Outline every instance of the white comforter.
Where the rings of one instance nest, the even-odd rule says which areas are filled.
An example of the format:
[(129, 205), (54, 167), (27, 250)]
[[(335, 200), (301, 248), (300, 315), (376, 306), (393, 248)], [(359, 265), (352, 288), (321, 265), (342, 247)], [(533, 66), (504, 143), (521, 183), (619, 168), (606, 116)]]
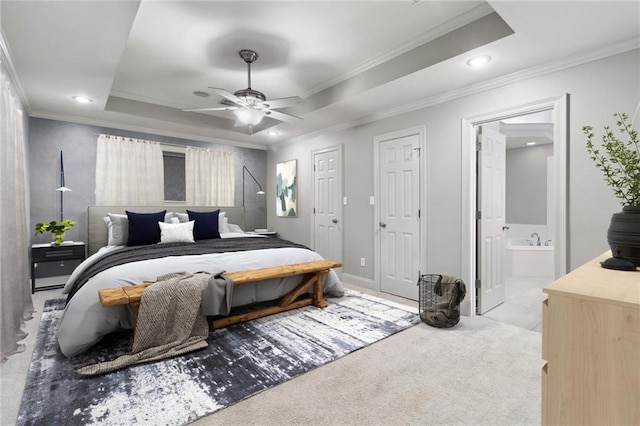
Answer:
[[(220, 269), (230, 272), (318, 260), (322, 259), (320, 255), (310, 250), (295, 248), (272, 249), (185, 256), (175, 256), (129, 263), (111, 268), (95, 275), (76, 293), (68, 303), (61, 319), (57, 333), (60, 349), (65, 356), (70, 357), (85, 351), (100, 340), (105, 335), (119, 329), (132, 329), (132, 310), (127, 306), (102, 307), (98, 297), (98, 289), (134, 285), (147, 281), (155, 281), (158, 276), (174, 272), (196, 272)], [(262, 301), (273, 300), (285, 294), (296, 286), (300, 278), (291, 278), (270, 280), (253, 285), (249, 284), (235, 287), (233, 292), (232, 306), (239, 306)], [(65, 294), (69, 291), (76, 277), (88, 266), (107, 253), (118, 247), (103, 248), (83, 262), (69, 278), (64, 290)], [(324, 289), (326, 293), (341, 295), (344, 290), (335, 272), (331, 271), (325, 278)], [(238, 235), (222, 234), (222, 238), (230, 238)]]

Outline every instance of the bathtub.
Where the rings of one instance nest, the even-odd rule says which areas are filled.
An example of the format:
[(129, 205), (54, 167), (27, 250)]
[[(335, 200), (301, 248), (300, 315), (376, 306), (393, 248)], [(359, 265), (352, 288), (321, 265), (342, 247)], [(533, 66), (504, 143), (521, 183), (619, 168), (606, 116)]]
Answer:
[(527, 239), (516, 239), (510, 240), (505, 248), (504, 255), (504, 273), (506, 277), (513, 276), (554, 277), (554, 245), (530, 246)]

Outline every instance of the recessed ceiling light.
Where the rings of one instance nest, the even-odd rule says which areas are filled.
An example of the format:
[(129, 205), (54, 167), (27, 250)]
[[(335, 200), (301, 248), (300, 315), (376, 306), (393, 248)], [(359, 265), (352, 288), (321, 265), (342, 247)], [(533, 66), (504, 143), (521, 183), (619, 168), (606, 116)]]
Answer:
[(532, 146), (538, 144), (534, 141), (529, 141), (531, 142), (527, 142), (526, 145), (528, 146)]
[(467, 61), (467, 65), (475, 68), (480, 67), (486, 64), (492, 60), (491, 56), (485, 55), (481, 55), (473, 57)]
[(82, 96), (78, 95), (76, 96), (72, 96), (72, 100), (73, 98), (76, 102), (86, 104), (93, 102), (93, 100), (85, 96)]
[(277, 136), (279, 133), (277, 131), (271, 130), (269, 131), (268, 131), (265, 133), (269, 136)]

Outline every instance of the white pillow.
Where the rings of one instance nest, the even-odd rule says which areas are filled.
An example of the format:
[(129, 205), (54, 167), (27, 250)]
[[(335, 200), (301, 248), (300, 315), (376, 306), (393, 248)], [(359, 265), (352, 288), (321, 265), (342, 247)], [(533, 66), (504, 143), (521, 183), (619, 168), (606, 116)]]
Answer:
[(228, 230), (225, 230), (225, 220), (227, 220), (226, 216), (226, 212), (222, 211), (220, 211), (219, 216), (219, 221), (218, 225), (219, 229), (219, 232), (228, 232)]
[(128, 240), (129, 228), (128, 219), (126, 214), (118, 214), (108, 213), (108, 217), (110, 220), (110, 224), (106, 223), (109, 230), (109, 234), (108, 245), (126, 245)]
[(223, 220), (223, 224), (219, 232), (229, 233), (230, 231), (227, 217), (224, 217)]
[(178, 212), (174, 213), (174, 216), (178, 218), (180, 223), (185, 223), (189, 221), (189, 218), (187, 213), (181, 213)]
[(103, 219), (108, 231), (108, 243), (106, 244), (110, 245), (109, 242), (110, 241), (113, 239), (113, 232), (112, 227), (113, 227), (111, 219), (107, 216), (103, 217)]
[(228, 225), (229, 231), (229, 232), (236, 233), (244, 233), (244, 232), (238, 225), (229, 223)]
[(161, 239), (160, 244), (165, 243), (181, 242), (194, 243), (193, 229), (195, 221), (190, 221), (188, 222), (175, 224), (171, 224), (163, 222), (158, 222), (161, 232)]

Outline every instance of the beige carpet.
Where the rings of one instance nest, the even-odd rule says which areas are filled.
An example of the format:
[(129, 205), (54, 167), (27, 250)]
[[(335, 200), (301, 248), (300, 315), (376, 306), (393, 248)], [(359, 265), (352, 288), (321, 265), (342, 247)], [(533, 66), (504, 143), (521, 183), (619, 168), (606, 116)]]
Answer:
[[(292, 425), (296, 424), (357, 425), (371, 424), (386, 425), (408, 424), (449, 425), (540, 425), (541, 333), (505, 324), (483, 317), (463, 317), (458, 325), (451, 329), (437, 329), (421, 324), (310, 372), (193, 423), (197, 425)], [(11, 425), (15, 422), (33, 346), (28, 344), (27, 352), (10, 358), (2, 367), (1, 425)], [(55, 296), (60, 291), (36, 292), (35, 307), (42, 306), (42, 301)], [(40, 312), (28, 325), (36, 330)], [(348, 286), (360, 291), (368, 292), (360, 288)], [(381, 293), (367, 292), (383, 297)]]
[(358, 425), (540, 425), (540, 414), (541, 334), (481, 317), (463, 317), (460, 324), (451, 329), (434, 329), (423, 323), (272, 389), (193, 423), (197, 425), (273, 425), (277, 424)]

